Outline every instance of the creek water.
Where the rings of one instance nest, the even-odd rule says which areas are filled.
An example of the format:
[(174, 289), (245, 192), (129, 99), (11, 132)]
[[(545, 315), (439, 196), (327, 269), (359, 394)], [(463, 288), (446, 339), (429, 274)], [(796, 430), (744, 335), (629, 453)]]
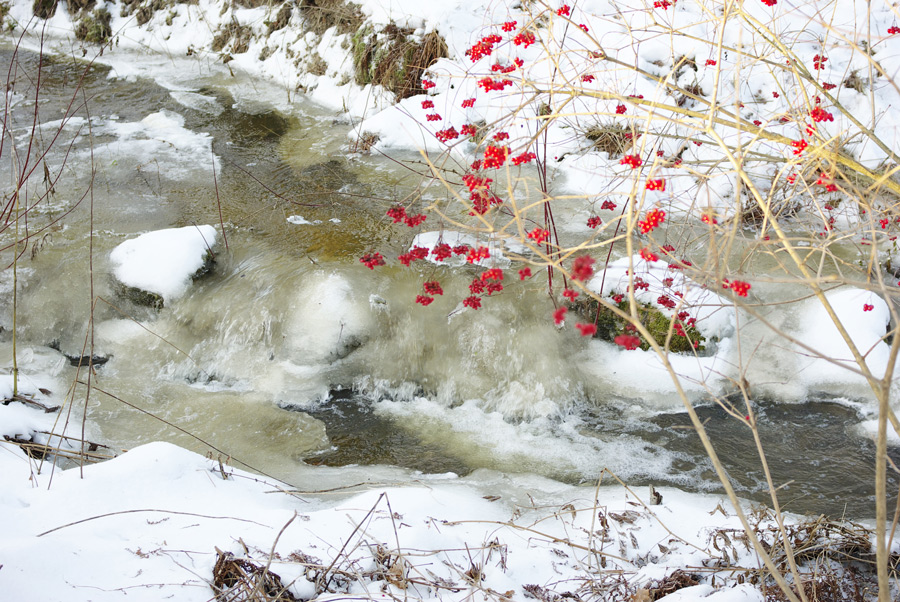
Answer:
[[(464, 289), (473, 272), (434, 267), (365, 269), (357, 257), (374, 248), (389, 257), (405, 251), (412, 235), (383, 217), (387, 208), (413, 194), (423, 181), (416, 155), (349, 154), (350, 121), (265, 84), (196, 62), (162, 65), (152, 78), (110, 79), (108, 67), (5, 48), (0, 57), (10, 80), (0, 174), (9, 200), (24, 168), (35, 169), (21, 189), (19, 229), (11, 219), (2, 233), (3, 266), (11, 266), (16, 251), (16, 350), (21, 370), (53, 374), (56, 398), (68, 400), (65, 418), (77, 431), (83, 419), (88, 437), (123, 449), (157, 439), (216, 454), (290, 482), (302, 464), (396, 466), (415, 471), (467, 473), (480, 468), (535, 473), (574, 483), (594, 482), (605, 467), (631, 484), (671, 484), (691, 490), (720, 491), (711, 467), (676, 398), (667, 407), (644, 400), (638, 383), (629, 389), (609, 387), (614, 375), (597, 381), (581, 369), (586, 341), (557, 331), (548, 317), (553, 309), (541, 281), (495, 297), (480, 312), (459, 312), (449, 294), (426, 309), (411, 303), (425, 278), (438, 273), (445, 289)], [(771, 394), (756, 400), (762, 436), (784, 507), (791, 511), (865, 517), (873, 515), (874, 445), (855, 429), (869, 402), (823, 395), (786, 399)], [(157, 311), (136, 305), (120, 294), (111, 276), (108, 253), (121, 242), (148, 230), (212, 223), (228, 237), (217, 245), (214, 271), (193, 284), (189, 293)], [(762, 471), (748, 430), (713, 404), (699, 408), (741, 496), (767, 502)], [(13, 317), (12, 266), (2, 272), (1, 361), (11, 370)], [(65, 357), (92, 354), (110, 360), (94, 369), (88, 395), (86, 369), (76, 370)]]

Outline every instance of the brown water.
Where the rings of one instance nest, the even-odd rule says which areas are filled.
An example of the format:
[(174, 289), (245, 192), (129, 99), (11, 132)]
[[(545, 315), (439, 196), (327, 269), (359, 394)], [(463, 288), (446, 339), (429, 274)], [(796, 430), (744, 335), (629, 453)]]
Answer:
[[(288, 111), (275, 110), (262, 96), (256, 104), (236, 103), (230, 91), (238, 82), (219, 72), (193, 82), (194, 108), (179, 103), (169, 91), (149, 81), (108, 80), (105, 68), (64, 59), (49, 59), (5, 50), (0, 60), (14, 66), (16, 102), (8, 114), (20, 159), (0, 161), (0, 179), (13, 191), (37, 110), (38, 124), (71, 117), (65, 128), (42, 128), (36, 149), (50, 149), (22, 190), (30, 241), (18, 261), (17, 335), (23, 367), (53, 372), (59, 401), (79, 376), (50, 344), (69, 355), (95, 354), (111, 359), (92, 376), (93, 392), (75, 386), (70, 422), (77, 425), (86, 411), (90, 436), (123, 449), (162, 438), (205, 453), (221, 454), (290, 482), (302, 464), (386, 464), (427, 472), (466, 472), (483, 467), (512, 472), (534, 472), (571, 482), (591, 482), (607, 467), (632, 483), (672, 484), (691, 490), (717, 491), (718, 485), (677, 401), (626, 396), (584, 376), (585, 341), (557, 332), (547, 318), (552, 307), (541, 282), (510, 289), (475, 315), (456, 312), (458, 300), (446, 294), (425, 311), (411, 303), (423, 280), (439, 276), (447, 290), (464, 290), (472, 271), (430, 267), (365, 269), (356, 259), (371, 248), (395, 256), (409, 245), (410, 231), (390, 225), (384, 210), (419, 187), (420, 177), (385, 157), (348, 155), (345, 137), (351, 124), (300, 100)], [(859, 517), (872, 515), (873, 445), (854, 431), (861, 409), (821, 397), (760, 400), (760, 418), (767, 454), (789, 510)], [(147, 230), (206, 223), (225, 229), (212, 274), (196, 282), (188, 295), (158, 312), (137, 306), (116, 293), (107, 258), (114, 246)], [(759, 464), (746, 429), (712, 405), (700, 411), (742, 496), (766, 501)], [(135, 149), (152, 136), (140, 120), (162, 110), (184, 117), (184, 136), (199, 146), (156, 145), (146, 157)], [(3, 367), (11, 367), (12, 294), (9, 268), (0, 289)], [(2, 231), (4, 265), (12, 264), (15, 230)], [(143, 133), (118, 148), (128, 127)], [(39, 65), (43, 83), (36, 104), (34, 84)], [(301, 216), (312, 225), (290, 224), (289, 216)], [(14, 156), (7, 138), (3, 157)], [(53, 190), (44, 178), (45, 159)]]

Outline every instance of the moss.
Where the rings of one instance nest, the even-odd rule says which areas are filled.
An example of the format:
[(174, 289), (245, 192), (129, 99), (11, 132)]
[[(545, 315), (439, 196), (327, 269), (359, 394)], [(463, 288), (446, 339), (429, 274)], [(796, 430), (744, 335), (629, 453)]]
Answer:
[(108, 41), (112, 34), (110, 23), (111, 21), (111, 15), (105, 8), (101, 8), (89, 13), (84, 13), (76, 26), (74, 33), (77, 39), (85, 42), (97, 44), (104, 44)]
[(124, 285), (120, 285), (117, 291), (118, 295), (130, 301), (136, 305), (141, 306), (149, 307), (156, 310), (161, 310), (164, 306), (164, 300), (161, 295), (134, 287)]
[[(628, 322), (617, 315), (610, 309), (602, 305), (595, 299), (588, 298), (570, 304), (571, 310), (580, 315), (585, 321), (597, 323), (597, 332), (594, 337), (613, 342), (616, 336), (623, 334), (634, 334), (641, 338), (641, 349), (647, 350), (651, 347), (644, 337), (630, 331)], [(649, 304), (639, 303), (637, 307), (638, 319), (643, 326), (660, 345), (664, 345), (673, 319)], [(680, 323), (687, 336), (681, 336), (673, 331), (668, 350), (677, 353), (704, 352), (707, 340), (695, 327)], [(629, 302), (624, 300), (616, 305), (621, 310), (626, 313), (630, 312)], [(697, 343), (696, 349), (692, 347), (692, 340)], [(676, 324), (680, 322), (676, 317)]]

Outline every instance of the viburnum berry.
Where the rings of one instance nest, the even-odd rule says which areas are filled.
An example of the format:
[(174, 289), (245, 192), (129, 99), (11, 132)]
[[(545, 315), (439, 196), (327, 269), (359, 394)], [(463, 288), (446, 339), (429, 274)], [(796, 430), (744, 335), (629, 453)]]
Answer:
[(509, 153), (509, 147), (500, 147), (492, 145), (488, 145), (485, 150), (482, 165), (484, 169), (493, 168), (500, 168), (505, 162)]
[(374, 270), (375, 267), (385, 265), (385, 261), (383, 257), (378, 251), (374, 253), (365, 254), (360, 258), (360, 262), (370, 269)]
[(802, 139), (797, 141), (791, 141), (791, 146), (794, 148), (793, 155), (798, 156), (804, 152), (808, 146), (807, 141)]
[(591, 74), (586, 74), (581, 76), (581, 78), (582, 82), (589, 83), (593, 82), (595, 80), (595, 76)]
[(586, 33), (590, 31), (589, 30), (586, 24), (581, 23), (577, 25), (581, 29)]
[(564, 322), (565, 315), (568, 311), (566, 307), (562, 306), (554, 311), (553, 316), (554, 322), (556, 325), (560, 325)]
[(810, 113), (811, 118), (816, 122), (829, 121), (834, 121), (832, 113), (828, 112), (821, 108), (822, 107), (816, 106)]
[(425, 100), (421, 102), (421, 105), (423, 109), (430, 109), (434, 107), (434, 104), (432, 100)]
[(521, 45), (525, 48), (535, 43), (536, 39), (534, 34), (530, 32), (524, 31), (526, 32), (520, 32), (513, 38), (513, 42), (516, 46)]
[(480, 278), (482, 282), (489, 280), (503, 281), (504, 277), (502, 270), (498, 268), (492, 268), (487, 270), (480, 275)]
[(493, 140), (497, 141), (501, 141), (509, 139), (509, 134), (506, 132), (498, 132), (492, 136)]
[(433, 88), (436, 86), (435, 82), (429, 80), (423, 79), (422, 82), (422, 88), (426, 90)]
[(428, 254), (428, 249), (420, 246), (415, 246), (407, 253), (399, 255), (398, 259), (403, 265), (408, 267), (412, 262), (426, 258)]
[(468, 251), (466, 262), (471, 263), (475, 263), (481, 260), (488, 259), (490, 256), (490, 252), (488, 248), (484, 247), (478, 247), (477, 249), (471, 248)]
[(640, 257), (644, 260), (648, 262), (655, 262), (659, 260), (658, 256), (645, 247), (641, 249), (640, 253)]
[(433, 302), (434, 298), (429, 296), (419, 294), (421, 295), (417, 295), (415, 302), (424, 306), (427, 306)]
[(666, 186), (665, 180), (660, 178), (661, 179), (648, 179), (645, 186), (646, 190), (653, 190), (664, 191)]
[[(833, 89), (837, 87), (837, 85), (835, 84), (824, 82), (826, 83), (822, 83), (822, 86), (824, 90), (828, 91)], [(897, 32), (900, 33), (900, 31)]]
[(467, 255), (471, 249), (468, 245), (462, 244), (452, 248), (452, 253), (458, 256)]
[(487, 190), (493, 181), (492, 179), (485, 176), (478, 176), (471, 174), (466, 174), (461, 178), (471, 193), (477, 190)]
[(526, 268), (523, 268), (518, 271), (519, 277), (520, 280), (524, 280), (527, 278), (532, 276), (532, 273), (530, 268), (528, 267), (524, 267)]
[(828, 60), (828, 58), (822, 55), (816, 54), (813, 59), (814, 69), (816, 70), (820, 70), (824, 69), (824, 65)]
[(640, 221), (638, 225), (642, 233), (647, 234), (662, 224), (665, 220), (666, 213), (658, 208), (654, 208), (645, 214), (645, 219)]
[(731, 282), (730, 287), (738, 296), (743, 297), (747, 297), (749, 291), (751, 287), (749, 283), (741, 281), (735, 281)]
[(590, 228), (595, 229), (601, 225), (603, 220), (598, 216), (591, 216), (587, 221), (587, 226)]
[(707, 65), (705, 66), (715, 66), (717, 65), (717, 61), (712, 59), (707, 59), (705, 64)]
[(476, 98), (469, 98), (471, 99), (466, 99), (461, 103), (461, 107), (464, 108), (470, 108), (474, 106)]
[(579, 330), (582, 336), (593, 336), (597, 331), (597, 326), (592, 323), (588, 324), (580, 323), (576, 323), (575, 328)]
[(438, 131), (435, 133), (435, 137), (442, 142), (446, 142), (450, 140), (455, 139), (460, 136), (456, 129), (452, 127), (447, 129)]
[(874, 305), (870, 304), (864, 304), (863, 307), (863, 311), (866, 312), (874, 310)]
[(473, 62), (477, 61), (483, 57), (491, 54), (493, 50), (494, 45), (502, 41), (502, 39), (499, 35), (493, 34), (483, 38), (474, 44), (472, 47), (465, 51), (466, 56), (469, 56)]
[(627, 350), (634, 350), (639, 348), (642, 340), (637, 336), (624, 334), (620, 334), (614, 338), (614, 342)]
[(564, 4), (558, 10), (557, 8), (556, 14), (560, 16), (569, 16), (570, 14), (570, 8), (569, 6)]
[(469, 307), (475, 310), (479, 309), (481, 306), (481, 299), (475, 296), (469, 296), (463, 300), (463, 307)]
[(761, 0), (763, 4), (767, 6), (772, 7), (776, 5), (777, 4), (777, 0)]
[(390, 208), (386, 213), (388, 217), (392, 218), (394, 223), (398, 223), (404, 220), (408, 216), (404, 207), (400, 205), (395, 206)]
[(899, 27), (895, 25), (888, 28), (887, 33), (892, 35), (896, 34), (900, 34), (900, 27)]
[(655, 0), (653, 6), (655, 8), (661, 8), (665, 10), (672, 5), (668, 0)]
[(428, 281), (423, 284), (423, 290), (430, 295), (443, 295), (443, 291), (441, 286), (439, 282), (435, 281)]
[(624, 299), (624, 295), (620, 294), (613, 294), (612, 297), (614, 303), (618, 304), (622, 303)]
[(665, 295), (660, 295), (657, 300), (657, 303), (662, 306), (670, 309), (675, 307), (676, 305), (675, 301), (669, 297)]
[(535, 228), (529, 232), (528, 231), (527, 237), (535, 241), (535, 244), (541, 244), (550, 237), (550, 231), (540, 228)]
[(426, 116), (426, 120), (430, 122), (433, 121), (440, 121), (442, 117), (438, 114), (429, 114), (427, 115)]
[(489, 296), (495, 292), (499, 292), (503, 290), (503, 285), (498, 282), (491, 282), (486, 284), (486, 291)]
[(519, 165), (524, 163), (528, 163), (536, 159), (536, 154), (532, 152), (528, 152), (520, 154), (514, 157), (510, 160), (513, 165)]
[(611, 201), (607, 200), (606, 200), (602, 203), (601, 208), (601, 210), (607, 210), (612, 211), (616, 209), (617, 205)]
[(423, 223), (426, 219), (426, 214), (419, 214), (414, 216), (406, 216), (404, 219), (404, 223), (409, 227), (415, 227)]
[(620, 160), (620, 164), (625, 165), (629, 165), (632, 169), (636, 169), (641, 166), (643, 162), (642, 162), (641, 158), (636, 155), (626, 155)]
[(472, 280), (472, 281), (469, 285), (470, 292), (477, 295), (483, 293), (485, 289), (485, 285), (484, 281), (477, 277)]
[(435, 258), (435, 260), (440, 262), (450, 257), (452, 252), (451, 248), (448, 244), (444, 243), (439, 243), (432, 249), (431, 253)]
[(578, 281), (583, 281), (588, 279), (593, 275), (594, 271), (593, 265), (595, 261), (592, 257), (585, 255), (575, 259), (572, 266), (571, 275), (572, 279)]
[(500, 91), (513, 84), (512, 80), (506, 79), (495, 80), (490, 77), (486, 77), (477, 81), (476, 85), (482, 88), (485, 92), (496, 91)]
[(477, 133), (477, 129), (474, 125), (466, 124), (462, 126), (461, 125), (460, 134), (464, 136), (475, 136)]
[(569, 300), (569, 301), (573, 301), (579, 296), (578, 292), (571, 289), (567, 288), (562, 292), (563, 297)]
[(518, 21), (507, 21), (509, 22), (504, 22), (501, 27), (502, 31), (506, 32), (510, 32), (512, 31), (516, 28), (517, 22)]
[(627, 107), (623, 104), (618, 104), (616, 107), (616, 114), (625, 114), (627, 111)]

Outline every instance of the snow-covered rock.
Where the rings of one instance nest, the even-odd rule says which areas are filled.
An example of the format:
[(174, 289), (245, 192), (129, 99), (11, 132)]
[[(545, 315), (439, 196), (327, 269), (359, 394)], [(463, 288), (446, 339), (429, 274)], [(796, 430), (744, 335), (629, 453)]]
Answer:
[(209, 269), (212, 258), (212, 247), (216, 244), (217, 232), (213, 226), (205, 225), (161, 230), (147, 233), (120, 244), (110, 254), (114, 276), (124, 286), (145, 293), (145, 297), (151, 300), (150, 304), (159, 307), (180, 297), (187, 291), (193, 278)]

